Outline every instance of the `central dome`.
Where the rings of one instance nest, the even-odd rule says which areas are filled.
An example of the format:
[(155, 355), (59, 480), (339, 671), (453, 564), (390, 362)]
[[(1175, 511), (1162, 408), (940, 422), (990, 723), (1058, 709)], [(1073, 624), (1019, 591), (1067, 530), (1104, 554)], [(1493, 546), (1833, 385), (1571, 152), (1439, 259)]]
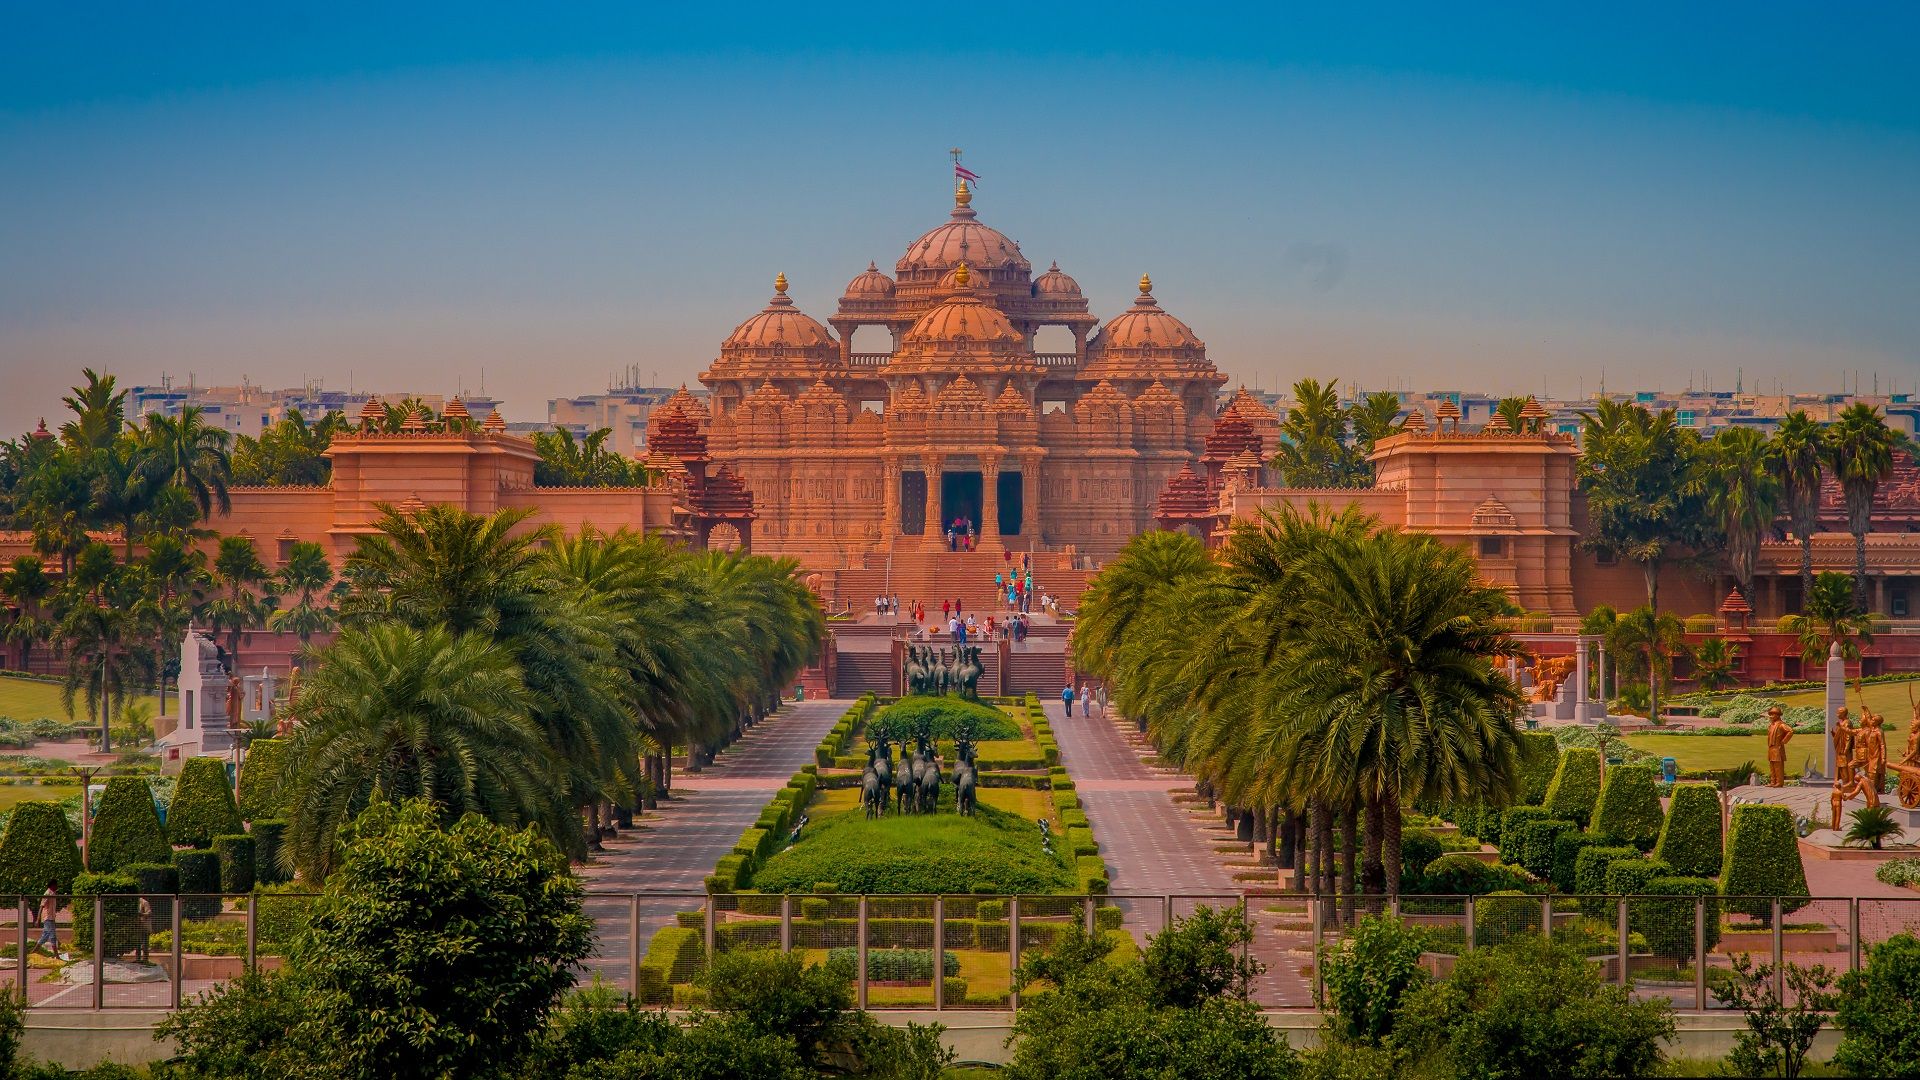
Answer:
[(970, 208), (971, 194), (962, 184), (955, 192), (956, 204), (948, 222), (933, 229), (912, 242), (896, 265), (896, 273), (905, 274), (914, 271), (945, 271), (964, 263), (977, 269), (1013, 269), (1023, 273), (1031, 272), (1031, 265), (1022, 254), (1017, 244), (998, 231), (977, 221), (977, 213)]
[(957, 266), (950, 277), (956, 290), (950, 297), (921, 315), (903, 337), (903, 345), (948, 344), (960, 342), (978, 342), (989, 346), (1023, 346), (1025, 338), (998, 308), (983, 302), (970, 291), (971, 275), (966, 263)]

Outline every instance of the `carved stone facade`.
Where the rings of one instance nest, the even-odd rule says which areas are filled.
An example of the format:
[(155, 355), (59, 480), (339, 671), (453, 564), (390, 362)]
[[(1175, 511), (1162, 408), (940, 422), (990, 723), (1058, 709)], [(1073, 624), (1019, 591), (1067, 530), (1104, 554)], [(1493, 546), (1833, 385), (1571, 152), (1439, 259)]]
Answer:
[[(685, 408), (703, 424), (712, 460), (738, 473), (753, 496), (755, 550), (791, 554), (822, 567), (857, 566), (870, 554), (945, 547), (954, 520), (973, 526), (979, 549), (1070, 550), (1102, 559), (1154, 524), (1155, 498), (1167, 481), (1205, 449), (1221, 376), (1194, 331), (1159, 306), (1144, 276), (1132, 306), (1100, 328), (1076, 282), (1055, 265), (1037, 277), (1016, 243), (978, 221), (969, 189), (959, 187), (950, 220), (911, 242), (890, 278), (872, 264), (849, 283), (828, 328), (795, 308), (783, 274), (767, 307), (734, 330), (701, 380), (711, 391), (711, 412), (694, 402)], [(1045, 327), (1063, 327), (1073, 336), (1073, 352), (1036, 353), (1035, 334)], [(853, 353), (850, 342), (863, 326), (883, 329), (893, 348), (883, 353)]]

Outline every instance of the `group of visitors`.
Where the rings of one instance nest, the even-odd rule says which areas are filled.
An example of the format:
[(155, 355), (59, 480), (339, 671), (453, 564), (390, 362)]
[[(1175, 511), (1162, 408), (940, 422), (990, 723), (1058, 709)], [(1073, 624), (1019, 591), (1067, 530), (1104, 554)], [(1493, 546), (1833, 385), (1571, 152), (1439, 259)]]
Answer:
[(899, 613), (899, 603), (897, 595), (883, 595), (875, 597), (874, 610), (877, 616), (891, 614), (897, 617)]
[(1061, 695), (1066, 715), (1071, 718), (1076, 700), (1080, 703), (1083, 717), (1091, 717), (1096, 704), (1101, 717), (1105, 718), (1109, 701), (1107, 687), (1102, 682), (1091, 693), (1083, 681), (1077, 689), (1071, 682), (1064, 687)]
[(969, 518), (964, 516), (957, 516), (949, 525), (946, 531), (946, 537), (950, 551), (974, 551), (977, 541), (977, 531), (975, 523)]

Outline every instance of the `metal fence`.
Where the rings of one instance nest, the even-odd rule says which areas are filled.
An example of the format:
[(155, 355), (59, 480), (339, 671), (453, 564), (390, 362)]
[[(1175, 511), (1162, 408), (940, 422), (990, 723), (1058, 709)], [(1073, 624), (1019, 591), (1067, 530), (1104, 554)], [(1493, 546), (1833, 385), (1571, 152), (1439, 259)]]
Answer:
[[(698, 978), (717, 954), (750, 951), (798, 952), (811, 961), (844, 963), (854, 975), (856, 1002), (864, 1009), (1007, 1010), (1020, 1006), (1014, 975), (1024, 957), (1048, 949), (1069, 925), (1124, 934), (1134, 948), (1201, 906), (1238, 911), (1251, 930), (1247, 953), (1262, 966), (1252, 996), (1263, 1008), (1308, 1009), (1319, 999), (1319, 955), (1337, 946), (1354, 919), (1375, 911), (1395, 914), (1422, 934), (1422, 967), (1444, 979), (1460, 955), (1526, 934), (1540, 934), (1582, 948), (1607, 978), (1642, 998), (1664, 998), (1683, 1010), (1720, 1010), (1735, 956), (1781, 968), (1783, 962), (1825, 966), (1836, 973), (1859, 967), (1866, 949), (1899, 933), (1920, 933), (1920, 898), (1515, 895), (1326, 899), (1276, 892), (1071, 896), (622, 893), (593, 891), (584, 900), (596, 932), (583, 974), (655, 1005), (697, 1004)], [(172, 1008), (247, 970), (278, 968), (316, 898), (309, 894), (60, 896), (53, 954), (41, 947), (40, 897), (15, 898), (0, 911), (0, 980), (12, 980), (35, 1008)]]

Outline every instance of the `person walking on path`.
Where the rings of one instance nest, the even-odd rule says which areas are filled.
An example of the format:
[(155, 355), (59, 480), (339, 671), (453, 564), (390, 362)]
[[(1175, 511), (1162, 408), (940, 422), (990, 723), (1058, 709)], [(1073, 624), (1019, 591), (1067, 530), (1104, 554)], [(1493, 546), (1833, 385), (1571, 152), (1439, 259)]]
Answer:
[(53, 955), (59, 956), (56, 920), (59, 905), (57, 891), (58, 880), (50, 878), (40, 901), (39, 914), (42, 925), (41, 933), (35, 947), (43, 948)]
[(949, 601), (943, 600), (942, 609), (943, 619), (949, 618), (952, 613), (952, 606)]
[(1077, 696), (1081, 704), (1083, 718), (1091, 717), (1092, 698), (1083, 681), (1078, 688)]
[(1073, 685), (1070, 683), (1064, 687), (1061, 695), (1065, 708), (1066, 717), (1071, 718), (1073, 711), (1073, 706), (1075, 698), (1075, 691)]
[(1104, 682), (1098, 686), (1096, 691), (1099, 716), (1104, 719), (1107, 715), (1107, 708), (1109, 699), (1107, 687)]

